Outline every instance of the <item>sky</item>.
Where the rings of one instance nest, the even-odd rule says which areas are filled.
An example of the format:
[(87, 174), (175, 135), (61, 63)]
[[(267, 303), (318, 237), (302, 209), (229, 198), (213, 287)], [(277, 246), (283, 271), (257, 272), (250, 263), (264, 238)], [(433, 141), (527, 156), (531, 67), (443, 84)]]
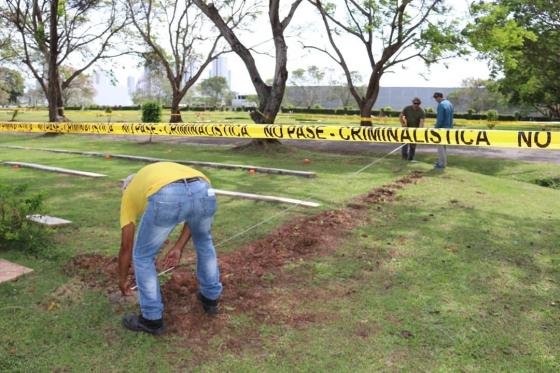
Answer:
[[(459, 87), (465, 78), (489, 78), (488, 62), (477, 60), (475, 55), (470, 57), (450, 59), (443, 63), (433, 65), (428, 69), (420, 60), (412, 60), (402, 66), (396, 66), (391, 73), (386, 73), (381, 80), (381, 86), (392, 87)], [(333, 68), (329, 75), (340, 80), (342, 73), (340, 67), (322, 53), (303, 49), (299, 41), (298, 35), (312, 44), (320, 46), (328, 46), (323, 25), (315, 10), (307, 3), (302, 3), (286, 33), (288, 46), (288, 71), (315, 65), (322, 68)], [(254, 54), (262, 79), (272, 78), (274, 70), (274, 58), (264, 54), (273, 51), (270, 41), (270, 27), (267, 23), (268, 17), (264, 15), (252, 25), (254, 32), (242, 35), (241, 40), (248, 46), (258, 45), (257, 49), (261, 54)], [(114, 73), (118, 80), (118, 86), (114, 90), (103, 86), (97, 96), (97, 100), (117, 102), (122, 105), (130, 104), (130, 99), (125, 97), (127, 78), (133, 75), (137, 81), (143, 72), (139, 69), (130, 67), (138, 64), (127, 58), (121, 58), (115, 65)], [(255, 92), (244, 64), (236, 54), (230, 52), (227, 56), (227, 66), (231, 73), (231, 89), (241, 94), (254, 94)], [(348, 61), (352, 61), (351, 69), (360, 71), (365, 80), (370, 72), (363, 61), (364, 49), (358, 44), (353, 44), (351, 40), (345, 41), (346, 49), (343, 51)], [(453, 8), (449, 15), (458, 19), (466, 19), (469, 0), (447, 0), (447, 4)], [(209, 68), (202, 74), (203, 79), (209, 76)]]

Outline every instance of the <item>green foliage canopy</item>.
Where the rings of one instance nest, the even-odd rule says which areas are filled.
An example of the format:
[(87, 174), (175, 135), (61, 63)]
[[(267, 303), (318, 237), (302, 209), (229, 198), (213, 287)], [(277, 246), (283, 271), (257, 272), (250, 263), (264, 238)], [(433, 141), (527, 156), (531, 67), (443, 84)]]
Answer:
[(202, 94), (210, 97), (210, 106), (216, 106), (220, 105), (227, 94), (229, 90), (227, 81), (224, 77), (220, 76), (216, 76), (203, 80), (198, 87), (201, 93)]
[(509, 107), (508, 106), (507, 97), (498, 91), (497, 85), (494, 81), (481, 79), (470, 78), (464, 80), (461, 88), (449, 94), (448, 97), (454, 104), (457, 110), (467, 110), (472, 109), (473, 113), (480, 113), (492, 109), (503, 111), (508, 111)]
[(471, 9), (476, 18), (464, 31), (474, 48), (490, 61), (494, 76), (503, 75), (499, 81), (499, 90), (508, 96), (511, 103), (516, 105), (523, 104), (531, 105), (543, 113), (556, 118), (560, 117), (560, 45), (560, 2), (549, 0), (504, 0), (500, 1), (481, 1), (472, 5)]
[(16, 104), (19, 98), (23, 95), (25, 87), (24, 83), (24, 79), (20, 72), (16, 70), (11, 69), (4, 67), (0, 67), (0, 104)]

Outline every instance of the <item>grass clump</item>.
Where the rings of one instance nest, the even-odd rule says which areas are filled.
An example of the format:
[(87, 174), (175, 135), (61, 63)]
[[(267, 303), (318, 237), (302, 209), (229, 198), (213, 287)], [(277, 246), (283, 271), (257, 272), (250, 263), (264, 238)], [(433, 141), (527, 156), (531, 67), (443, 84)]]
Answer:
[(541, 186), (554, 189), (560, 189), (560, 177), (547, 177), (549, 178), (535, 179), (534, 183)]

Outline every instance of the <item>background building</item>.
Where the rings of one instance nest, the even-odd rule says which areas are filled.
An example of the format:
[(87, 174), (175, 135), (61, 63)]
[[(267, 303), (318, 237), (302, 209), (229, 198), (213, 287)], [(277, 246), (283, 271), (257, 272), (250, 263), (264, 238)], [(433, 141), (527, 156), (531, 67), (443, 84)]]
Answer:
[(225, 55), (221, 55), (216, 59), (212, 62), (210, 71), (209, 76), (210, 78), (219, 76), (225, 78), (228, 84), (228, 88), (231, 89), (231, 70), (228, 69), (227, 57)]
[(94, 100), (97, 105), (120, 106), (132, 105), (132, 101), (129, 92), (130, 77), (127, 78), (126, 85), (118, 80), (114, 79), (108, 74), (102, 71), (95, 71), (93, 75), (93, 84), (97, 94), (94, 96)]

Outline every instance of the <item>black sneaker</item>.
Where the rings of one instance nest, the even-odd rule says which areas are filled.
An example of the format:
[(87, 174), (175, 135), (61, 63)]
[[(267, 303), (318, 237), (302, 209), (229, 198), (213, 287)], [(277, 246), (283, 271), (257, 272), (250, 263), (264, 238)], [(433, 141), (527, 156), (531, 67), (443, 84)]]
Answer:
[(165, 327), (163, 323), (162, 319), (156, 320), (149, 320), (142, 317), (142, 315), (129, 314), (124, 316), (122, 320), (124, 327), (130, 330), (138, 332), (140, 331), (155, 335), (160, 335), (165, 332)]
[(210, 315), (211, 316), (216, 315), (218, 312), (218, 300), (211, 300), (207, 298), (204, 296), (199, 292), (197, 295), (198, 300), (200, 301), (206, 314)]

